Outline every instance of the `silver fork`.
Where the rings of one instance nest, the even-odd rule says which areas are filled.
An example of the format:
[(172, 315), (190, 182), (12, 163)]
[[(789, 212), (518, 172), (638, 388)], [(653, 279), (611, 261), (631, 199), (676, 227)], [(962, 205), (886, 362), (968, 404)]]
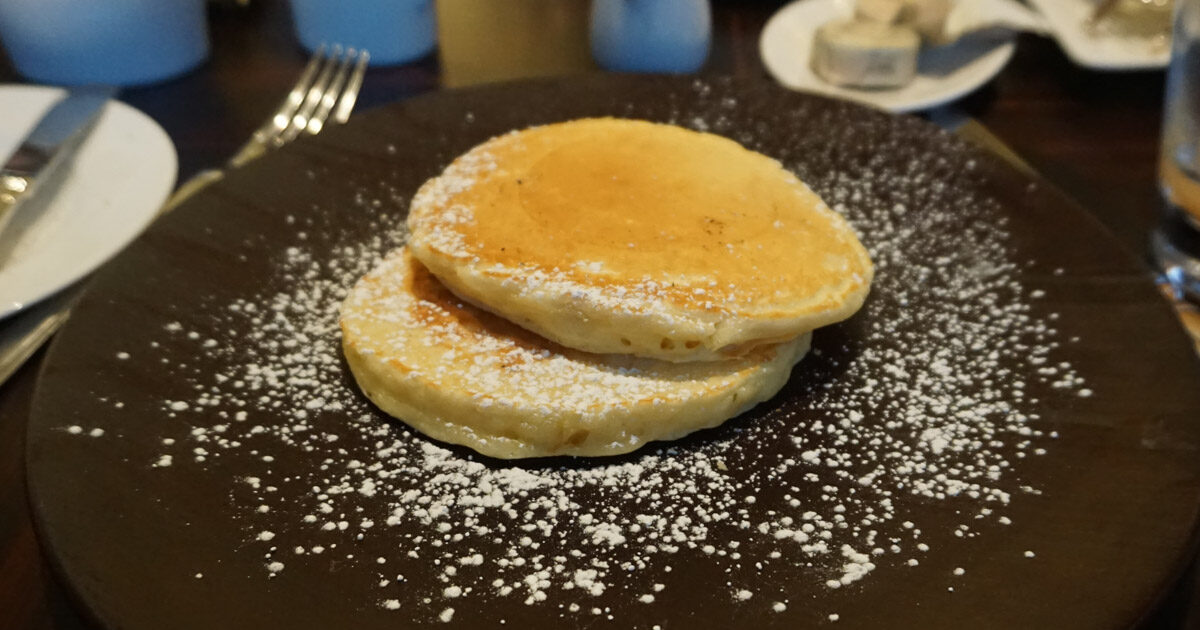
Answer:
[[(301, 134), (318, 134), (331, 119), (336, 123), (346, 123), (357, 100), (369, 58), (367, 51), (345, 50), (335, 45), (327, 55), (323, 45), (315, 52), (290, 92), (277, 109), (226, 164), (225, 169), (238, 168), (269, 151), (289, 143)], [(0, 384), (6, 382), (20, 367), (67, 319), (81, 289), (82, 281), (17, 315), (0, 327)], [(210, 184), (222, 178), (225, 171), (220, 168), (203, 171), (184, 182), (166, 202), (161, 211), (168, 211)]]
[[(335, 44), (327, 55), (324, 46), (319, 47), (305, 67), (296, 83), (271, 116), (252, 134), (250, 139), (227, 161), (226, 169), (240, 167), (269, 151), (289, 143), (303, 133), (313, 135), (323, 130), (331, 115), (334, 123), (346, 123), (357, 99), (369, 59), (367, 50), (345, 49)], [(164, 205), (164, 211), (172, 209), (205, 187), (223, 177), (224, 170), (213, 169), (200, 172), (182, 184)]]

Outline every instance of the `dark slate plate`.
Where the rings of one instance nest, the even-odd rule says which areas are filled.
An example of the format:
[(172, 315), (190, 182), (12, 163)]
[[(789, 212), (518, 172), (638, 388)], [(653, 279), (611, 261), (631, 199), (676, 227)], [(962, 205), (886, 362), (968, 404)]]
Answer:
[[(1186, 338), (1141, 265), (1085, 213), (1027, 176), (923, 122), (764, 86), (676, 79), (599, 76), (437, 93), (379, 109), (318, 137), (301, 141), (234, 173), (166, 218), (99, 274), (49, 352), (36, 395), (29, 436), (29, 480), (45, 548), (86, 608), (106, 627), (127, 629), (483, 627), (799, 627), (834, 623), (846, 628), (1125, 628), (1138, 621), (1178, 576), (1192, 549), (1200, 484), (1200, 371)], [(833, 518), (828, 493), (844, 499), (892, 490), (892, 515), (877, 527), (903, 549), (872, 558), (876, 567), (865, 579), (834, 590), (824, 583), (843, 574), (837, 549), (819, 558), (729, 523), (713, 525), (704, 543), (727, 549), (715, 556), (685, 544), (674, 554), (645, 554), (637, 571), (611, 571), (604, 594), (592, 597), (554, 587), (540, 604), (490, 592), (491, 573), (512, 581), (521, 574), (492, 564), (519, 532), (456, 543), (483, 552), (484, 566), (460, 571), (474, 595), (445, 601), (430, 530), (414, 520), (365, 530), (362, 539), (301, 521), (313, 508), (309, 485), (325, 465), (340, 469), (354, 456), (370, 465), (377, 441), (398, 440), (417, 453), (423, 440), (368, 408), (334, 361), (332, 386), (349, 402), (343, 409), (316, 406), (307, 421), (311, 434), (338, 433), (338, 442), (313, 441), (308, 451), (244, 431), (251, 422), (276, 432), (295, 423), (294, 404), (273, 409), (248, 397), (249, 422), (219, 417), (233, 408), (229, 399), (196, 408), (218, 373), (245, 368), (244, 350), (263, 345), (229, 305), (293, 290), (304, 274), (284, 274), (290, 246), (313, 252), (319, 275), (338, 247), (354, 247), (383, 233), (379, 211), (398, 222), (407, 196), (460, 152), (491, 135), (532, 124), (606, 113), (706, 126), (783, 160), (828, 199), (845, 201), (870, 247), (891, 248), (866, 309), (850, 322), (816, 334), (815, 348), (780, 396), (725, 426), (687, 438), (655, 460), (695, 462), (695, 452), (726, 463), (737, 504), (717, 507), (774, 520), (795, 504)], [(960, 382), (950, 390), (963, 398), (1024, 385), (1016, 409), (1033, 435), (1021, 437), (1000, 415), (984, 463), (1007, 462), (994, 486), (1012, 494), (1007, 505), (964, 496), (938, 499), (911, 493), (894, 457), (810, 426), (861, 408), (860, 431), (916, 445), (911, 425), (885, 423), (924, 386), (891, 381), (867, 395), (854, 366), (886, 352), (911, 370), (924, 371), (914, 354), (946, 348), (960, 356), (983, 356), (989, 349), (956, 346), (1008, 300), (1030, 306), (1016, 313), (1055, 331), (1000, 343), (1003, 382)], [(584, 511), (676, 513), (713, 494), (673, 494), (646, 505), (587, 484), (566, 493), (577, 506), (560, 514), (543, 552), (565, 555)], [(881, 467), (861, 488), (816, 465), (824, 481), (805, 484), (802, 449), (841, 449), (857, 467)], [(987, 290), (1000, 302), (975, 303), (971, 273), (988, 283), (986, 244), (999, 245), (1014, 287)], [(1086, 383), (1052, 387), (1055, 376), (1036, 377), (1022, 355), (1053, 341), (1049, 366), (1067, 363)], [(392, 498), (351, 493), (330, 519), (384, 519)], [(603, 462), (560, 461), (523, 464), (535, 475), (597, 469)], [(195, 441), (191, 428), (227, 424), (236, 449)], [(385, 488), (425, 487), (431, 472), (409, 469)], [(950, 302), (958, 306), (957, 333), (931, 338)], [(904, 521), (914, 523), (929, 551), (918, 551)], [(929, 455), (954, 477), (959, 459)], [(856, 520), (879, 496), (849, 503)], [(406, 581), (381, 588), (379, 576), (403, 572)], [(663, 585), (652, 604), (637, 601), (655, 582)], [(723, 543), (747, 539), (736, 560)], [(264, 565), (274, 559), (287, 566), (272, 578)], [(449, 624), (437, 618), (447, 605), (456, 609)], [(171, 467), (152, 466), (164, 454), (174, 455)], [(193, 401), (187, 410), (172, 411), (170, 401)], [(485, 470), (506, 469), (501, 462), (480, 460)], [(206, 462), (194, 462), (195, 447), (207, 448)], [(303, 381), (283, 395), (306, 396)], [(255, 539), (265, 529), (277, 534), (274, 542)], [(249, 475), (276, 490), (248, 486)]]

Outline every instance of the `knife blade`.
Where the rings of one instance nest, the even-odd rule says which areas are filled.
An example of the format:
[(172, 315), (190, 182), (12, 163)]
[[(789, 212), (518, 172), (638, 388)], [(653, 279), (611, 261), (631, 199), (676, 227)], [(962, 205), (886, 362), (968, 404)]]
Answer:
[(110, 86), (86, 86), (72, 89), (46, 112), (0, 167), (0, 231), (10, 221), (17, 207), (36, 193), (42, 183), (51, 178), (79, 147), (94, 125), (116, 90)]

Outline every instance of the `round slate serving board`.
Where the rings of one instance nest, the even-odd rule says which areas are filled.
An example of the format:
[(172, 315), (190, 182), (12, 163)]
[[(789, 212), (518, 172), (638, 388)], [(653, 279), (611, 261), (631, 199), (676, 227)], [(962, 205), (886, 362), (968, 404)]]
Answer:
[[(1200, 486), (1200, 371), (1188, 341), (1143, 268), (1085, 213), (998, 160), (925, 123), (767, 86), (681, 79), (599, 76), (443, 92), (387, 106), (237, 170), (166, 218), (100, 273), (49, 352), (35, 398), (27, 451), (31, 491), (46, 550), (87, 609), (106, 627), (127, 629), (468, 627), (727, 627), (1124, 628), (1136, 623), (1179, 575), (1192, 549)], [(1030, 437), (1001, 430), (987, 449), (1008, 502), (913, 494), (898, 486), (881, 523), (881, 552), (865, 579), (832, 589), (825, 582), (843, 575), (840, 553), (801, 553), (768, 535), (759, 543), (733, 520), (714, 524), (704, 542), (724, 549), (715, 555), (684, 543), (677, 552), (641, 555), (637, 571), (610, 571), (604, 593), (586, 596), (554, 587), (542, 603), (489, 592), (489, 570), (511, 581), (518, 574), (493, 563), (521, 534), (514, 528), (471, 543), (484, 564), (460, 570), (471, 596), (446, 599), (435, 532), (415, 519), (382, 526), (392, 497), (352, 491), (332, 515), (310, 525), (312, 480), (358, 456), (366, 467), (379, 444), (394, 441), (421, 453), (423, 439), (366, 406), (344, 373), (332, 385), (350, 402), (344, 407), (315, 404), (303, 430), (339, 436), (288, 449), (236, 423), (238, 404), (271, 436), (298, 422), (293, 406), (261, 403), (251, 395), (205, 398), (230, 386), (215, 376), (246, 369), (242, 346), (263, 345), (243, 316), (246, 302), (291, 294), (310, 268), (318, 276), (365, 242), (381, 248), (414, 189), (464, 150), (497, 133), (533, 124), (594, 115), (631, 116), (709, 128), (778, 158), (828, 198), (897, 213), (858, 224), (869, 247), (910, 243), (913, 251), (887, 254), (867, 307), (853, 320), (815, 335), (815, 348), (777, 398), (714, 430), (621, 461), (716, 461), (736, 486), (754, 488), (755, 504), (727, 510), (775, 520), (791, 505), (816, 509), (832, 520), (822, 484), (837, 483), (840, 498), (867, 493), (798, 457), (797, 438), (809, 449), (839, 449), (838, 431), (814, 432), (808, 426), (831, 419), (837, 393), (866, 355), (905, 357), (936, 349), (908, 347), (926, 329), (937, 329), (942, 302), (957, 300), (984, 322), (995, 303), (972, 306), (971, 282), (943, 285), (964, 270), (922, 258), (956, 260), (954, 249), (1001, 242), (1025, 321), (1046, 323), (1050, 363), (1085, 380), (1054, 388), (1054, 377), (1003, 371), (1024, 393), (1013, 405)], [(669, 495), (650, 508), (623, 495), (583, 486), (566, 494), (576, 506), (555, 517), (559, 532), (576, 527), (574, 514), (604, 503), (613, 514), (678, 509), (696, 497)], [(890, 400), (875, 400), (853, 421), (905, 441), (907, 427), (886, 424)], [(604, 462), (555, 461), (519, 464), (535, 475), (599, 469)], [(881, 466), (874, 488), (901, 474), (887, 468), (912, 456), (870, 463), (866, 453), (850, 453), (854, 466)], [(321, 522), (379, 520), (360, 537), (319, 527)], [(954, 391), (969, 399), (1013, 383), (959, 383)], [(1038, 344), (1015, 340), (1000, 354), (1014, 361)], [(920, 380), (879, 394), (885, 398), (920, 394)], [(908, 275), (904, 261), (928, 265), (933, 276)], [(748, 541), (735, 557), (723, 543), (725, 535)], [(486, 474), (512, 465), (474, 457)], [(881, 245), (870, 229), (886, 225), (891, 241)], [(922, 529), (919, 551), (902, 522)], [(444, 457), (465, 461), (472, 454), (453, 447)], [(550, 536), (544, 554), (568, 553)], [(651, 603), (640, 600), (653, 583), (662, 584)], [(807, 471), (824, 475), (822, 483), (802, 483)], [(410, 468), (418, 494), (427, 479)], [(284, 389), (304, 395), (303, 378)], [(405, 580), (379, 586), (395, 572)]]

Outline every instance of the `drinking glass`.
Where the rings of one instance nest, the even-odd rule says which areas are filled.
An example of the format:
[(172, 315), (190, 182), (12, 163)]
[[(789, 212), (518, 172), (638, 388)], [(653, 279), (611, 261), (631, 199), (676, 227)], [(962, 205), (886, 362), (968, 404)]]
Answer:
[(1152, 237), (1152, 250), (1157, 263), (1178, 296), (1200, 301), (1200, 0), (1176, 0), (1171, 60), (1167, 75), (1162, 143), (1159, 167), (1159, 182), (1164, 201), (1163, 215)]
[(711, 10), (708, 0), (593, 0), (590, 26), (593, 57), (601, 66), (611, 70), (633, 72), (687, 73), (697, 71), (706, 60), (711, 42)]
[(297, 35), (302, 45), (311, 52), (323, 44), (330, 45), (337, 44), (369, 51), (371, 65), (396, 65), (415, 60), (429, 53), (435, 47), (437, 30), (433, 0), (292, 0), (291, 4)]
[(18, 72), (33, 81), (64, 85), (96, 83), (132, 85), (156, 82), (181, 74), (207, 59), (209, 47), (204, 0), (0, 0), (0, 40)]

